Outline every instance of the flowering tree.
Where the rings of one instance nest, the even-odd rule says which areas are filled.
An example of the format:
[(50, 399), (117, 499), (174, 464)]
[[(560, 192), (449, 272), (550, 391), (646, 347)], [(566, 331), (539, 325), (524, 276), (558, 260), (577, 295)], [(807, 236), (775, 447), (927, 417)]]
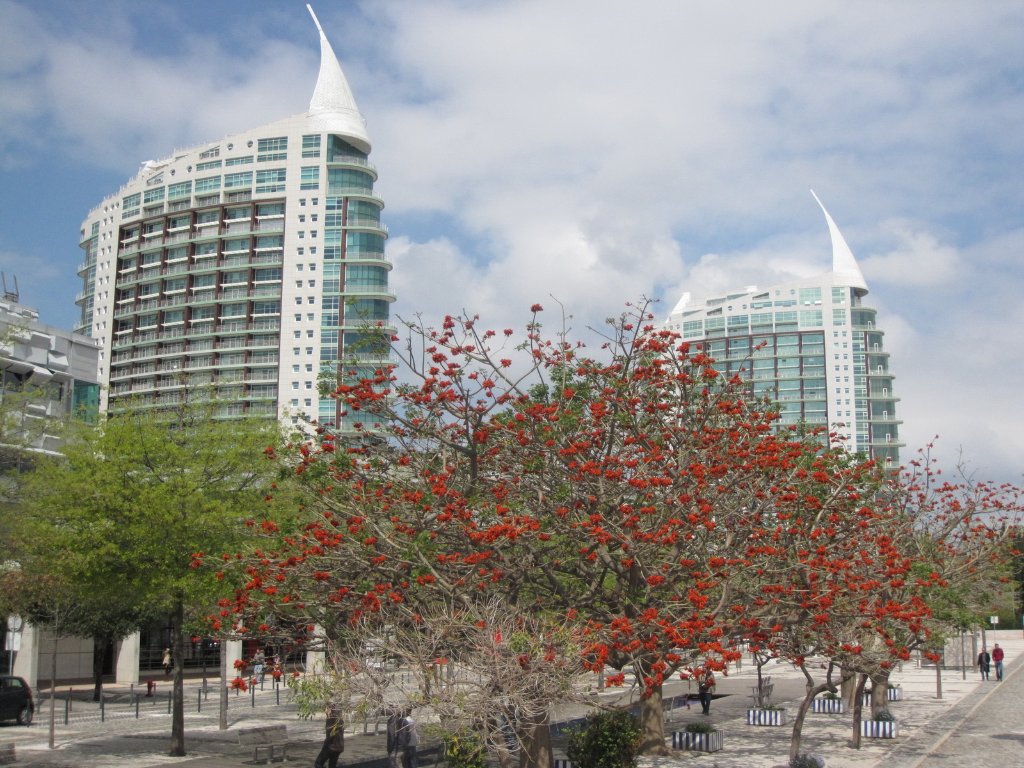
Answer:
[[(609, 321), (599, 355), (590, 356), (564, 332), (549, 340), (541, 335), (538, 305), (517, 350), (528, 363), (513, 363), (513, 332), (480, 331), (476, 317), (447, 318), (440, 330), (409, 323), (410, 341), (398, 351), (402, 367), (337, 387), (348, 413), (365, 415), (363, 439), (342, 442), (327, 430), (283, 458), (307, 484), (309, 519), (300, 530), (281, 530), (275, 521), (252, 522), (277, 539), (246, 562), (249, 582), (221, 618), (250, 611), (258, 602), (276, 613), (299, 612), (331, 643), (344, 645), (371, 615), (386, 625), (397, 611), (426, 617), (437, 602), (474, 611), (481, 601), (499, 599), (519, 613), (544, 614), (578, 628), (582, 660), (591, 671), (632, 666), (641, 685), (645, 751), (664, 750), (661, 687), (670, 674), (706, 660), (719, 666), (736, 655), (727, 638), (753, 621), (738, 582), (755, 583), (766, 517), (816, 479), (806, 470), (808, 457), (822, 452), (819, 438), (777, 431), (772, 407), (748, 399), (739, 380), (727, 381), (704, 353), (654, 325), (646, 301)], [(832, 463), (825, 461), (814, 470), (830, 478)], [(827, 496), (821, 508), (846, 509)]]

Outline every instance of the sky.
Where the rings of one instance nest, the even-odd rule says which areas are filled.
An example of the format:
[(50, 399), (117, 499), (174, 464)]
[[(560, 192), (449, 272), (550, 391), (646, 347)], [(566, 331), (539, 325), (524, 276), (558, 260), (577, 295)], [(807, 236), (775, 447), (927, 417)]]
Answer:
[[(702, 295), (823, 273), (832, 266), (829, 230), (809, 190), (817, 192), (845, 236), (865, 275), (894, 373), (905, 462), (931, 442), (947, 474), (961, 466), (973, 479), (1024, 484), (1024, 301), (1024, 1), (672, 0), (318, 0), (313, 4), (367, 122), (385, 208), (395, 316), (427, 318), (466, 311), (490, 328), (524, 327), (532, 304), (544, 304), (549, 330), (566, 314), (581, 334), (642, 296), (660, 300), (655, 312), (666, 316), (683, 291)], [(299, 0), (0, 0), (0, 273), (50, 325), (70, 329), (78, 321), (79, 228), (88, 211), (136, 173), (141, 162), (307, 110), (320, 57), (316, 28)]]

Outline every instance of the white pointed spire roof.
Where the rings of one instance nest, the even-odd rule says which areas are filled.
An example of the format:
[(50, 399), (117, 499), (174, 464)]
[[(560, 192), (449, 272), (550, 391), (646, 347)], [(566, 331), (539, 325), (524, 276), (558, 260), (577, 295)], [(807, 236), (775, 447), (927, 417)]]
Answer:
[(370, 141), (365, 125), (365, 121), (358, 108), (351, 90), (336, 56), (310, 4), (306, 5), (319, 32), (321, 51), (321, 60), (319, 74), (309, 108), (309, 116), (316, 119), (319, 127), (326, 131), (343, 135), (365, 152), (370, 153)]
[(845, 284), (867, 292), (868, 288), (866, 282), (853, 254), (836, 224), (821, 201), (812, 188), (811, 193), (823, 212), (830, 232), (833, 250), (833, 274)]

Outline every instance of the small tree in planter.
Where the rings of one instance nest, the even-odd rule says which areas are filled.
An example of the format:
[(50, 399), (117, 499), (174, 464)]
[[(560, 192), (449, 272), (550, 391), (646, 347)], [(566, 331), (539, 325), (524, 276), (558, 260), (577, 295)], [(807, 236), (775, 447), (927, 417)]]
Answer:
[(865, 737), (872, 738), (895, 738), (898, 734), (898, 724), (889, 710), (883, 709), (875, 714), (873, 719), (861, 721), (862, 733)]
[(747, 710), (747, 725), (781, 726), (786, 724), (786, 715), (785, 710), (772, 704), (771, 700), (773, 685), (768, 677), (762, 676), (762, 667), (773, 657), (769, 652), (759, 649), (751, 651), (757, 668), (757, 685), (753, 690), (753, 707)]
[(813, 700), (812, 705), (812, 711), (818, 713), (840, 714), (845, 712), (845, 704), (842, 698), (836, 693), (829, 691), (822, 696)]
[(720, 751), (723, 747), (723, 733), (715, 728), (710, 722), (691, 722), (686, 725), (685, 730), (672, 732), (672, 748), (692, 751), (713, 752)]
[(629, 712), (624, 710), (598, 712), (587, 717), (586, 725), (569, 732), (566, 755), (576, 768), (635, 768), (640, 743), (641, 731), (637, 718)]
[(788, 768), (825, 768), (825, 760), (818, 755), (810, 753), (800, 753), (789, 760)]

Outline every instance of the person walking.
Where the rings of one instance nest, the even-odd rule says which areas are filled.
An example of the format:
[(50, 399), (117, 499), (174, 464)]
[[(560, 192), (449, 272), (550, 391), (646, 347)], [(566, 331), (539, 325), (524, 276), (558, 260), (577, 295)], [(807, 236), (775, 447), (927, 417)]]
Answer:
[(991, 653), (991, 659), (994, 664), (997, 682), (1003, 680), (1003, 670), (1004, 650), (996, 643)]
[(386, 726), (386, 745), (388, 761), (388, 768), (402, 768), (404, 753), (404, 749), (400, 748), (399, 739), (403, 721), (403, 713), (398, 707), (394, 707), (388, 710), (388, 716)]
[(983, 646), (977, 660), (977, 665), (979, 669), (982, 680), (989, 680), (991, 656), (985, 646)]
[(402, 726), (404, 737), (403, 741), (404, 745), (404, 768), (418, 768), (417, 752), (418, 744), (418, 731), (417, 724), (413, 717), (411, 708), (406, 708)]
[(714, 673), (709, 666), (706, 665), (699, 670), (698, 679), (698, 696), (702, 709), (702, 715), (709, 715), (710, 706), (713, 690), (716, 684)]
[(264, 680), (266, 659), (264, 652), (262, 650), (258, 650), (253, 659), (253, 667), (255, 682), (262, 685)]
[(173, 667), (173, 663), (171, 650), (168, 646), (164, 651), (161, 663), (165, 671), (165, 675), (170, 675)]
[(344, 724), (337, 706), (333, 703), (328, 705), (326, 709), (325, 738), (320, 751), (314, 763), (314, 768), (337, 768), (339, 759), (344, 750)]

